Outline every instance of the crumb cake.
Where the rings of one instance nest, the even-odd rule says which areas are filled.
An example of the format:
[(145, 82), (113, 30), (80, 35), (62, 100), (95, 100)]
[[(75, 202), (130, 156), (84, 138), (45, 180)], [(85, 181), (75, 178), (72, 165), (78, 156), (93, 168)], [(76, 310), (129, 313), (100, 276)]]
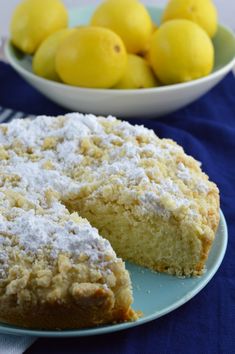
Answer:
[(31, 328), (55, 329), (88, 327), (102, 324), (136, 320), (137, 314), (131, 309), (132, 297), (131, 282), (123, 260), (127, 260), (154, 270), (180, 276), (201, 275), (219, 222), (219, 193), (217, 188), (201, 170), (199, 162), (184, 153), (183, 149), (171, 140), (158, 138), (152, 131), (141, 126), (134, 126), (111, 117), (106, 118), (74, 113), (56, 117), (40, 116), (33, 120), (27, 119), (0, 125), (0, 321)]

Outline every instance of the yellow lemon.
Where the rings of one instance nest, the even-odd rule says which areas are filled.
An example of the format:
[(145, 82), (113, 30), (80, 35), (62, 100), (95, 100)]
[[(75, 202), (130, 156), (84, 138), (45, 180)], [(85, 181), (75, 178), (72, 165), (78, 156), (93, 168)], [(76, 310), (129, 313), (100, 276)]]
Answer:
[(152, 33), (154, 33), (158, 28), (157, 24), (153, 22), (152, 25)]
[(109, 88), (113, 86), (119, 81), (123, 74), (127, 63), (127, 55), (125, 47), (120, 37), (109, 29), (98, 27), (81, 27), (68, 37), (59, 45), (56, 56), (56, 70), (60, 77), (65, 83), (76, 86), (95, 88)]
[(157, 86), (157, 81), (153, 73), (151, 68), (146, 60), (138, 56), (133, 54), (129, 54), (128, 56), (128, 60), (125, 72), (121, 79), (115, 87), (115, 88), (120, 89), (136, 89), (149, 88)]
[(11, 39), (14, 45), (26, 53), (33, 54), (44, 39), (54, 32), (67, 27), (68, 19), (67, 11), (60, 0), (49, 0), (45, 1), (39, 0), (23, 0), (16, 8), (12, 16), (10, 29), (11, 35)]
[(57, 81), (61, 81), (56, 71), (55, 64), (55, 58), (57, 50), (59, 45), (68, 35), (72, 34), (76, 30), (71, 28), (66, 28), (68, 29), (63, 29), (54, 33), (44, 40), (39, 47), (36, 52), (34, 56), (32, 64), (33, 70), (36, 74), (47, 79)]
[(150, 61), (156, 75), (163, 84), (172, 84), (184, 82), (196, 79), (207, 75), (212, 71), (214, 62), (214, 50), (212, 42), (210, 38), (202, 28), (193, 22), (186, 20), (172, 20), (165, 23), (154, 33), (150, 47)]
[(122, 39), (129, 53), (138, 53), (145, 50), (148, 44), (149, 38), (152, 32), (152, 22), (147, 10), (143, 4), (136, 0), (108, 0), (104, 2), (97, 8), (92, 17), (91, 24), (96, 26), (100, 26), (109, 28), (119, 35)]
[(158, 29), (158, 27), (154, 22), (152, 25), (152, 33), (149, 39), (148, 44), (146, 47), (145, 51), (144, 51), (138, 54), (141, 56), (150, 64), (150, 45), (152, 38), (154, 34)]
[(214, 36), (217, 30), (217, 11), (215, 6), (211, 0), (170, 0), (164, 11), (162, 20), (163, 22), (174, 19), (187, 19), (192, 21), (196, 23), (202, 27), (206, 31), (210, 37)]

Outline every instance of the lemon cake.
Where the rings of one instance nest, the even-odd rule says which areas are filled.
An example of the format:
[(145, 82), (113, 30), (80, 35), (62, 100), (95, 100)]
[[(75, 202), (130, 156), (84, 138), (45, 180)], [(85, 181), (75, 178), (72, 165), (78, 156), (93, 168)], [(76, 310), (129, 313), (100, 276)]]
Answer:
[(202, 274), (219, 221), (219, 193), (217, 188), (201, 170), (200, 163), (184, 153), (183, 149), (171, 140), (158, 138), (152, 131), (141, 126), (134, 126), (111, 117), (106, 118), (72, 113), (64, 116), (54, 117), (40, 116), (33, 120), (27, 119), (0, 125), (0, 321), (31, 328), (83, 328), (101, 324), (135, 320), (138, 315), (131, 309), (132, 293), (130, 278), (122, 259), (159, 271), (171, 274), (189, 276)]

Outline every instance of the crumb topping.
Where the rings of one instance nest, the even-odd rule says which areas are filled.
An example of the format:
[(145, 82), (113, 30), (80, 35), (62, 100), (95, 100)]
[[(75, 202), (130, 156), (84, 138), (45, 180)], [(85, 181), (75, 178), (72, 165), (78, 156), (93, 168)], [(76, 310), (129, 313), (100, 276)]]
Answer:
[(56, 118), (40, 116), (35, 119), (15, 120), (8, 124), (1, 124), (0, 129), (0, 273), (2, 277), (13, 257), (13, 253), (38, 256), (43, 252), (53, 260), (62, 253), (73, 259), (85, 258), (92, 264), (103, 263), (111, 259), (117, 260), (109, 242), (100, 237), (96, 229), (91, 227), (87, 221), (70, 213), (64, 205), (68, 201), (81, 198), (101, 198), (107, 203), (118, 203), (133, 211), (137, 216), (161, 217), (167, 220), (171, 217), (184, 219), (186, 223), (201, 217), (201, 210), (204, 206), (197, 203), (217, 187), (201, 172), (200, 164), (184, 153), (183, 149), (171, 140), (158, 138), (153, 131), (140, 126), (134, 126), (111, 117), (105, 118), (73, 113)]

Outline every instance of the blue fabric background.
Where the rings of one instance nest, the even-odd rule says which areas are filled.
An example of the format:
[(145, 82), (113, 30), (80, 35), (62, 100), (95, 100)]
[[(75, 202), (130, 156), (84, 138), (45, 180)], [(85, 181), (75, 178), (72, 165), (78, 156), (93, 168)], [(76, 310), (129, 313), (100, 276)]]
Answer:
[[(163, 118), (154, 120), (131, 120), (132, 123), (141, 124), (153, 129), (161, 137), (167, 137), (175, 140), (184, 147), (186, 152), (202, 162), (204, 170), (219, 187), (221, 194), (221, 207), (227, 220), (229, 232), (229, 243), (225, 258), (219, 270), (211, 281), (197, 296), (175, 311), (150, 323), (122, 332), (94, 337), (70, 339), (39, 339), (26, 353), (37, 354), (41, 353), (62, 354), (88, 353), (101, 354), (132, 354), (136, 353), (177, 354), (191, 353), (200, 354), (235, 354), (235, 77), (230, 73), (216, 88), (196, 102), (182, 110)], [(6, 64), (0, 63), (0, 105), (32, 114), (43, 114), (54, 115), (66, 112), (65, 110), (49, 101), (26, 83)]]

